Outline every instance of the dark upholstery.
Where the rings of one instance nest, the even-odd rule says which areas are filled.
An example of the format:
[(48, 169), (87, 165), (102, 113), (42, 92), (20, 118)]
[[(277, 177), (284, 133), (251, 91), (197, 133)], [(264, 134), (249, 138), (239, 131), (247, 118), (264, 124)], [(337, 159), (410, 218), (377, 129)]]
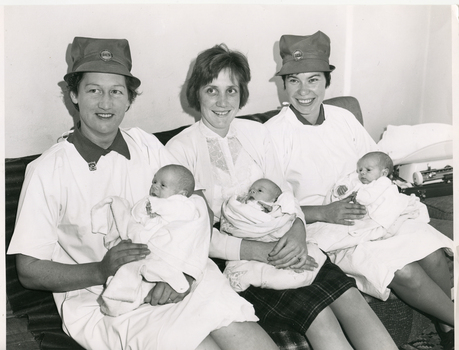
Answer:
[[(51, 293), (24, 289), (18, 279), (16, 270), (15, 257), (6, 255), (6, 292), (14, 317), (28, 317), (29, 321), (28, 329), (36, 338), (42, 349), (83, 349), (62, 331), (60, 318), (57, 312)], [(365, 296), (370, 305), (385, 325), (397, 344), (404, 344), (422, 331), (428, 324), (428, 319), (415, 311), (398, 299), (395, 295), (391, 294), (390, 300), (382, 302), (369, 296)], [(5, 160), (5, 243), (7, 248), (13, 232), (19, 196), (23, 181), (26, 165), (39, 155)], [(438, 201), (433, 198), (429, 201), (429, 210), (433, 209), (430, 216), (438, 215), (436, 227), (443, 232), (442, 227), (452, 235), (452, 196), (450, 196), (449, 204), (445, 206), (445, 197)], [(358, 101), (352, 97), (342, 97), (331, 99), (323, 102), (350, 109), (363, 125), (362, 115)], [(299, 334), (286, 335), (284, 331), (272, 335), (279, 345), (285, 343), (286, 339), (292, 341), (282, 349), (295, 349), (294, 344), (302, 344), (301, 350), (306, 342), (303, 336)], [(154, 133), (164, 145), (171, 138), (186, 127), (186, 126), (169, 131)], [(239, 118), (253, 119), (263, 123), (279, 111), (273, 110), (265, 113), (243, 116)]]

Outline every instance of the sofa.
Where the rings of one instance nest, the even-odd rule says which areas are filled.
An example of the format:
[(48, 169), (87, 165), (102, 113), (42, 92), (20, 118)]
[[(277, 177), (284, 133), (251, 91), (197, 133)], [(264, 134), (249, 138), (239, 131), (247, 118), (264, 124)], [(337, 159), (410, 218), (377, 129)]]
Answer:
[[(22, 287), (17, 276), (14, 256), (6, 255), (6, 281), (7, 311), (12, 318), (26, 319), (28, 324), (27, 330), (35, 339), (40, 349), (82, 349), (79, 345), (64, 333), (61, 327), (61, 320), (57, 312), (51, 292), (29, 290)], [(388, 301), (383, 302), (367, 295), (363, 295), (371, 307), (382, 321), (395, 341), (399, 346), (415, 339), (432, 323), (430, 319), (408, 306), (392, 293)], [(14, 228), (19, 195), (24, 178), (26, 165), (40, 155), (32, 155), (19, 158), (5, 159), (5, 246), (8, 247)], [(443, 233), (452, 238), (453, 230), (453, 217), (452, 194), (440, 197), (421, 198), (427, 206), (432, 219), (431, 224)], [(301, 334), (288, 334), (281, 330), (270, 330), (269, 333), (282, 349), (308, 349), (307, 343)], [(362, 113), (358, 101), (353, 97), (336, 97), (323, 102), (349, 109), (363, 125)], [(278, 109), (263, 113), (241, 116), (240, 118), (251, 119), (262, 123), (278, 113)], [(164, 144), (173, 136), (185, 128), (185, 126), (172, 130), (155, 133), (159, 140)], [(26, 349), (17, 346), (16, 349)]]

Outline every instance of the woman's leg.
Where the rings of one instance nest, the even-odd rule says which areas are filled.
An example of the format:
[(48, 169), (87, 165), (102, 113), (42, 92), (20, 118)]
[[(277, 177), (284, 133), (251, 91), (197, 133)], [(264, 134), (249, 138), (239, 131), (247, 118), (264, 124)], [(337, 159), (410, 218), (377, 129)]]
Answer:
[(330, 307), (326, 307), (323, 311), (320, 312), (311, 324), (306, 332), (306, 337), (314, 350), (351, 350), (352, 348), (347, 340), (337, 319)]
[(451, 299), (451, 278), (446, 256), (443, 249), (439, 249), (419, 261), (418, 262), (427, 274), (444, 292)]
[(209, 334), (203, 341), (202, 341), (196, 349), (197, 350), (221, 350), (221, 349)]
[[(446, 256), (443, 250), (444, 249), (440, 249), (423, 259), (418, 262), (427, 274), (445, 293), (451, 301), (451, 305), (455, 304), (451, 299), (451, 278)], [(438, 323), (442, 331), (448, 331), (452, 329), (449, 325), (442, 323)]]
[(221, 349), (226, 350), (242, 349), (253, 350), (258, 350), (262, 349), (271, 350), (279, 349), (274, 342), (264, 330), (255, 322), (232, 322), (230, 325), (211, 332), (211, 336)]
[[(450, 294), (449, 270), (445, 271), (445, 266), (446, 262), (442, 262), (442, 260), (437, 252), (430, 255), (419, 262), (415, 262), (407, 265), (395, 273), (395, 276), (389, 286), (400, 298), (410, 305), (430, 315), (451, 326), (454, 326), (454, 305), (451, 299)], [(432, 262), (435, 266), (426, 266)], [(445, 275), (449, 278), (446, 280)]]
[(341, 324), (352, 345), (355, 349), (368, 350), (366, 349), (396, 350), (397, 347), (386, 329), (380, 320), (356, 288), (349, 289), (330, 305), (330, 307)]

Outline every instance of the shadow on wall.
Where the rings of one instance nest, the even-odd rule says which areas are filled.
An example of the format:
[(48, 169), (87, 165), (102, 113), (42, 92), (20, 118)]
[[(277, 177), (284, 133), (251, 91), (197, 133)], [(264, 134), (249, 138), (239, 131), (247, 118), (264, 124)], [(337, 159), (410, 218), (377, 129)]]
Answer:
[[(61, 90), (61, 97), (63, 102), (65, 106), (68, 111), (69, 115), (73, 120), (74, 126), (76, 125), (79, 120), (79, 113), (71, 100), (68, 92), (67, 83), (63, 80), (57, 84)], [(67, 65), (67, 71), (66, 73), (70, 72), (72, 64), (71, 53), (71, 44), (68, 44), (66, 51), (65, 58)]]
[(286, 95), (284, 87), (282, 78), (279, 76), (274, 75), (281, 69), (282, 65), (282, 60), (279, 53), (280, 52), (279, 47), (279, 41), (276, 41), (273, 46), (273, 60), (275, 61), (276, 65), (276, 71), (272, 73), (272, 78), (268, 81), (275, 83), (279, 102), (281, 106), (283, 102), (289, 101), (288, 100), (287, 95)]

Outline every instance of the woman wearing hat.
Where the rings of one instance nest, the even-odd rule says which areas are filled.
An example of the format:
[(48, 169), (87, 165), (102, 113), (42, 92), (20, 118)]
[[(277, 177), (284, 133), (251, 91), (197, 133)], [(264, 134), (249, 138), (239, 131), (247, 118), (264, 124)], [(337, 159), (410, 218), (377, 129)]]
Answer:
[[(290, 105), (283, 108), (278, 115), (270, 119), (266, 124), (283, 164), (284, 173), (302, 207), (306, 219), (308, 233), (315, 235), (314, 222), (323, 222), (342, 225), (352, 225), (354, 220), (363, 218), (365, 207), (348, 199), (322, 206), (326, 194), (340, 176), (353, 172), (358, 159), (368, 152), (377, 150), (377, 145), (363, 127), (351, 113), (342, 108), (322, 104), (334, 66), (329, 65), (330, 39), (320, 31), (312, 35), (306, 36), (283, 35), (280, 40), (280, 53), (284, 63), (277, 75), (282, 77)], [(451, 298), (450, 276), (444, 251), (453, 248), (452, 241), (426, 223), (415, 223), (408, 219), (398, 230), (398, 234), (386, 240), (363, 243), (347, 250), (329, 253), (330, 258), (345, 272), (354, 277), (360, 290), (383, 300), (387, 299), (391, 289), (408, 304), (436, 318), (439, 323), (439, 332), (447, 349), (454, 345), (453, 336), (454, 310)]]
[[(248, 100), (249, 92), (250, 70), (246, 57), (239, 52), (231, 51), (223, 44), (206, 50), (199, 54), (186, 87), (187, 100), (191, 106), (201, 113), (201, 120), (183, 131), (170, 140), (166, 147), (180, 162), (192, 171), (197, 181), (205, 186), (204, 194), (214, 215), (214, 222), (218, 223), (223, 201), (233, 195), (246, 193), (252, 182), (259, 178), (266, 177), (281, 185), (283, 190), (290, 190), (285, 181), (269, 135), (265, 126), (256, 122), (234, 117)], [(240, 294), (253, 304), (262, 326), (274, 332), (290, 331), (287, 335), (297, 338), (278, 340), (289, 348), (309, 348), (304, 338), (305, 334), (315, 350), (330, 349), (385, 349), (397, 349), (386, 330), (356, 288), (354, 280), (346, 276), (338, 267), (327, 259), (311, 286), (288, 290), (272, 290), (251, 286)], [(244, 240), (221, 233), (217, 228), (213, 229), (210, 256), (226, 260), (255, 260), (270, 263), (280, 268), (315, 270), (317, 264), (307, 253), (303, 214), (299, 208), (298, 216), (292, 228), (277, 244)], [(351, 342), (352, 347), (343, 332), (340, 322)]]
[(158, 282), (139, 308), (117, 317), (102, 315), (98, 301), (105, 282), (124, 264), (145, 258), (150, 252), (145, 244), (135, 244), (127, 239), (107, 251), (102, 235), (94, 234), (91, 228), (91, 208), (107, 196), (121, 196), (132, 204), (141, 199), (149, 190), (153, 176), (161, 166), (178, 162), (155, 137), (137, 128), (120, 129), (119, 125), (136, 96), (141, 81), (131, 74), (131, 56), (127, 40), (75, 37), (71, 52), (73, 63), (71, 70), (64, 78), (68, 85), (71, 99), (79, 111), (80, 120), (75, 129), (64, 141), (53, 146), (28, 166), (20, 200), (15, 230), (8, 253), (17, 255), (17, 267), (20, 280), (26, 288), (52, 291), (63, 322), (64, 331), (85, 348), (90, 349), (220, 349), (276, 349), (275, 344), (257, 323), (252, 306), (232, 290), (214, 263), (203, 272), (202, 282), (195, 284), (193, 277), (185, 275), (191, 286), (187, 292), (179, 294), (164, 282)]

